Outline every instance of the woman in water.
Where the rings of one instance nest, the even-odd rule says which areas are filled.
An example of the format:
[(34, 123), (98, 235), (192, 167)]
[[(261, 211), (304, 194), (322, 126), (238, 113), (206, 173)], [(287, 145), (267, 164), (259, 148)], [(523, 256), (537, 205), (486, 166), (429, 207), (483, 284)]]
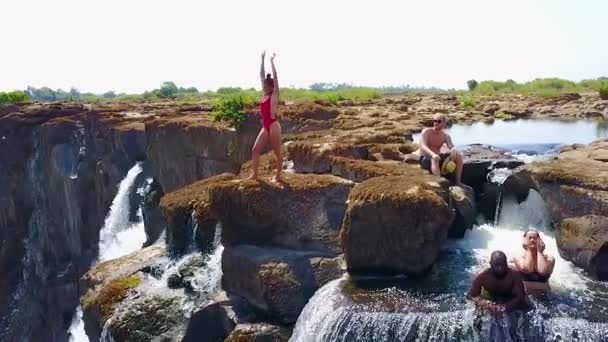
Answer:
[(270, 74), (265, 74), (264, 63), (265, 65), (265, 52), (263, 52), (261, 66), (260, 75), (263, 91), (263, 97), (260, 103), (260, 108), (262, 120), (262, 127), (257, 137), (252, 150), (252, 155), (253, 173), (249, 178), (256, 180), (258, 176), (259, 162), (260, 155), (263, 149), (269, 141), (276, 158), (276, 174), (272, 181), (281, 181), (282, 160), (281, 153), (281, 127), (276, 116), (278, 110), (279, 100), (279, 89), (276, 69), (274, 64), (275, 54), (271, 57), (272, 78)]
[(554, 257), (549, 255), (544, 254), (545, 245), (539, 234), (536, 230), (529, 230), (524, 233), (522, 244), (524, 251), (520, 256), (515, 258), (515, 264), (516, 268), (521, 274), (523, 279), (526, 292), (543, 292), (550, 289), (548, 280), (554, 270), (555, 261)]

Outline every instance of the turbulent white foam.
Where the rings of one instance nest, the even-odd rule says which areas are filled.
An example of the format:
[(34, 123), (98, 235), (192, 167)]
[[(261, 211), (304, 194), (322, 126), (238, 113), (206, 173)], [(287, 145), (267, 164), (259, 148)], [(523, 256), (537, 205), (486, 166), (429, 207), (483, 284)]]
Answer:
[(581, 270), (560, 256), (553, 233), (550, 229), (549, 214), (543, 199), (538, 192), (531, 190), (527, 199), (519, 204), (513, 199), (507, 199), (503, 201), (500, 212), (497, 226), (486, 224), (476, 227), (466, 233), (464, 239), (450, 242), (450, 248), (454, 248), (473, 252), (479, 261), (473, 270), (467, 270), (472, 273), (487, 267), (490, 253), (495, 250), (503, 250), (510, 260), (523, 252), (522, 246), (523, 232), (529, 229), (534, 229), (538, 230), (546, 246), (545, 253), (554, 256), (556, 260), (554, 271), (550, 279), (551, 287), (557, 290), (586, 290), (588, 279), (584, 276)]
[(70, 335), (69, 340), (71, 342), (88, 342), (89, 340), (84, 328), (84, 325), (82, 309), (79, 305), (76, 312), (76, 313), (69, 330)]
[[(112, 257), (116, 255), (117, 233), (125, 231), (129, 229), (131, 225), (129, 218), (130, 204), (129, 199), (129, 195), (137, 177), (143, 170), (139, 162), (130, 169), (124, 179), (120, 182), (117, 194), (112, 203), (110, 209), (100, 233), (99, 251), (100, 261), (108, 260)], [(144, 234), (144, 242), (145, 240), (145, 232)]]
[(100, 254), (99, 261), (104, 261), (118, 258), (128, 254), (141, 248), (146, 241), (146, 237), (142, 215), (142, 210), (140, 207), (137, 214), (138, 218), (138, 222), (131, 224), (127, 229), (117, 232), (112, 241), (112, 243), (107, 244), (104, 248), (103, 253)]
[[(146, 239), (141, 206), (138, 210), (137, 214), (138, 222), (131, 222), (129, 219), (130, 205), (129, 197), (137, 177), (143, 170), (140, 163), (136, 163), (128, 172), (124, 179), (120, 182), (117, 193), (113, 201), (100, 233), (99, 251), (98, 262), (114, 259), (128, 254), (141, 248)], [(72, 321), (69, 332), (71, 342), (88, 342), (89, 340), (84, 330), (84, 323), (82, 319), (82, 310), (79, 305)], [(138, 192), (142, 189), (137, 189)]]
[(509, 176), (513, 174), (512, 170), (508, 168), (496, 168), (491, 171), (487, 176), (489, 181), (493, 183), (499, 184), (503, 184)]

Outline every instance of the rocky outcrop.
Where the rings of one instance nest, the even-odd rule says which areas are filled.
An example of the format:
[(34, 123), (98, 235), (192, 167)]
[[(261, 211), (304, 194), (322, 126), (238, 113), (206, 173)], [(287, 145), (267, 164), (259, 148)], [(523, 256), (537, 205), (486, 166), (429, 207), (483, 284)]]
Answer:
[(311, 251), (302, 251), (274, 248), (265, 248), (249, 245), (240, 245), (232, 247), (227, 247), (222, 255), (223, 289), (230, 294), (235, 294), (244, 298), (264, 316), (282, 323), (294, 323), (307, 302), (317, 289), (329, 281), (340, 277), (343, 272), (340, 258), (335, 258), (323, 253)]
[(227, 297), (225, 293), (219, 293), (208, 303), (202, 307), (193, 311), (186, 332), (182, 341), (185, 342), (196, 342), (201, 341), (216, 342), (222, 342), (226, 339), (236, 326), (239, 320), (238, 315), (239, 309), (238, 301), (232, 301)]
[[(195, 242), (204, 252), (212, 242), (215, 231), (215, 227), (218, 222), (218, 218), (212, 210), (209, 195), (209, 189), (219, 183), (235, 180), (237, 178), (232, 174), (224, 174), (218, 176), (207, 178), (167, 194), (160, 200), (160, 209), (167, 224), (166, 235), (166, 239), (168, 246), (172, 252), (182, 253)], [(195, 222), (197, 229), (195, 233)]]
[(106, 321), (114, 315), (116, 309), (127, 296), (131, 290), (140, 285), (143, 273), (155, 273), (167, 259), (164, 245), (160, 244), (148, 247), (126, 256), (101, 263), (90, 270), (81, 278), (81, 288), (85, 289), (81, 300), (85, 329), (90, 339), (95, 340), (99, 339)]
[[(340, 253), (338, 236), (346, 208), (346, 199), (353, 184), (343, 179), (327, 175), (313, 175), (285, 174), (283, 184), (238, 180), (221, 182), (214, 185), (209, 192), (211, 210), (222, 224), (222, 240), (227, 245), (252, 244)], [(199, 212), (197, 205), (197, 215), (200, 221), (204, 221), (203, 211)]]
[(471, 230), (476, 222), (477, 211), (474, 191), (465, 191), (462, 187), (454, 186), (450, 188), (451, 203), (455, 209), (455, 218), (449, 231), (448, 237), (453, 238), (463, 238), (467, 230)]
[(450, 227), (454, 218), (454, 212), (449, 206), (448, 181), (424, 175), (416, 177), (379, 177), (368, 180), (356, 186), (349, 195), (348, 207), (342, 230), (340, 234), (347, 267), (350, 273), (394, 273), (421, 274), (430, 268), (447, 238)]
[(559, 228), (557, 236), (557, 242), (561, 254), (578, 266), (584, 269), (591, 274), (601, 280), (608, 280), (608, 217), (604, 216), (588, 215), (587, 216), (566, 218), (562, 222)]
[(144, 195), (142, 207), (142, 214), (146, 236), (146, 240), (144, 244), (144, 247), (150, 246), (158, 240), (163, 231), (166, 227), (166, 222), (159, 207), (160, 201), (164, 194), (162, 188), (157, 180), (153, 180), (151, 184), (149, 184)]
[(106, 324), (104, 333), (112, 338), (113, 341), (141, 341), (162, 340), (174, 340), (183, 333), (184, 328), (184, 319), (187, 310), (184, 306), (181, 300), (181, 296), (174, 294), (155, 294), (134, 298), (125, 305), (118, 307), (112, 318)]
[(492, 146), (475, 144), (468, 146), (462, 150), (464, 161), (462, 180), (463, 182), (479, 191), (488, 180), (488, 176), (493, 169), (503, 168), (514, 169), (524, 164), (522, 161), (516, 159), (504, 150)]
[(3, 271), (0, 288), (0, 340), (17, 340), (22, 339), (54, 341), (67, 339), (67, 330), (78, 300), (78, 278), (86, 269), (97, 252), (99, 231), (116, 190), (116, 186), (137, 160), (145, 159), (145, 138), (142, 125), (138, 120), (106, 113), (103, 109), (93, 110), (86, 106), (69, 104), (49, 104), (5, 108), (0, 113), (0, 170), (0, 247), (0, 266)]
[(534, 163), (526, 166), (520, 171), (507, 179), (505, 186), (517, 193), (522, 193), (530, 188), (538, 190), (546, 202), (557, 230), (558, 244), (561, 253), (576, 264), (602, 279), (606, 279), (606, 271), (600, 263), (606, 260), (606, 249), (604, 245), (606, 224), (608, 217), (608, 163), (603, 161), (603, 157), (608, 149), (608, 141), (599, 141), (586, 146), (574, 146), (566, 148), (558, 156), (557, 160)]
[(217, 222), (222, 224), (222, 240), (225, 245), (252, 244), (300, 249), (308, 249), (336, 253), (341, 252), (337, 238), (346, 208), (345, 201), (353, 184), (346, 180), (328, 175), (305, 175), (285, 173), (283, 183), (270, 183), (263, 180), (258, 181), (240, 180), (229, 174), (222, 175), (205, 179), (166, 195), (161, 201), (161, 206), (168, 223), (167, 238), (170, 245), (182, 250), (193, 235), (192, 218), (197, 221), (197, 233), (201, 240), (209, 241), (213, 236)]
[(254, 117), (250, 117), (241, 127), (238, 131), (220, 123), (214, 123), (209, 116), (194, 113), (186, 115), (160, 117), (146, 121), (145, 126), (146, 137), (148, 144), (147, 154), (152, 164), (153, 172), (165, 192), (170, 192), (198, 180), (226, 172), (238, 172), (242, 164), (251, 158), (251, 149), (259, 131), (259, 124)]
[(525, 172), (529, 172), (536, 183), (541, 194), (547, 203), (554, 221), (559, 224), (564, 218), (591, 215), (608, 216), (608, 164), (588, 159), (569, 159), (566, 158), (551, 162), (534, 163), (525, 168)]

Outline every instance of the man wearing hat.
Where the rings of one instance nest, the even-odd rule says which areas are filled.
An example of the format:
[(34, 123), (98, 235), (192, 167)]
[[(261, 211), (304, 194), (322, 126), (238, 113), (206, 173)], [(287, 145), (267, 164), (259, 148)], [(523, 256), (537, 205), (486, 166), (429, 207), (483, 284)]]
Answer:
[[(433, 127), (424, 129), (421, 134), (420, 145), (418, 152), (420, 156), (419, 161), (422, 168), (427, 170), (436, 175), (454, 179), (456, 185), (462, 187), (466, 190), (473, 190), (468, 186), (464, 185), (461, 180), (463, 167), (463, 157), (455, 148), (450, 136), (444, 129), (446, 127), (447, 117), (445, 114), (436, 114), (433, 118)], [(441, 148), (445, 143), (451, 152), (443, 153), (440, 152)]]

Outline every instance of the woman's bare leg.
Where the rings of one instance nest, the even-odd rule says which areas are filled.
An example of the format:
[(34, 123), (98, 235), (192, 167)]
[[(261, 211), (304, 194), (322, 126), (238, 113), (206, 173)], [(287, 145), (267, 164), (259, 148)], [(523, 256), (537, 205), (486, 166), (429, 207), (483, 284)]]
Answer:
[(270, 127), (270, 131), (269, 138), (271, 146), (275, 155), (276, 161), (276, 173), (274, 179), (276, 181), (280, 181), (281, 179), (282, 164), (281, 147), (281, 127), (279, 122), (275, 121)]
[(252, 149), (252, 163), (253, 173), (248, 179), (256, 180), (258, 178), (259, 160), (260, 155), (262, 151), (268, 140), (268, 135), (264, 128), (262, 128), (259, 133)]

